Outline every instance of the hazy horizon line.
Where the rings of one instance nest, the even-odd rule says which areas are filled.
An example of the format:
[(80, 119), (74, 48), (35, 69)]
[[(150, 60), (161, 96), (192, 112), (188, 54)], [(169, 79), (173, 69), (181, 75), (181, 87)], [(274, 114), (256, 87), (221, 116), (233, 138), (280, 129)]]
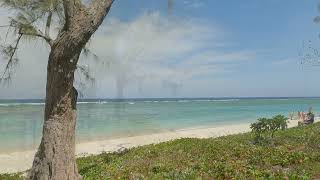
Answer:
[[(220, 97), (148, 97), (144, 98), (138, 97), (120, 98), (108, 98), (104, 97), (100, 98), (79, 98), (78, 101), (87, 100), (137, 100), (142, 99), (140, 100), (149, 99), (264, 99), (274, 99), (289, 98), (294, 99), (294, 98), (298, 99), (307, 98), (320, 98), (320, 96), (224, 96)], [(45, 100), (45, 98), (18, 98), (14, 99), (4, 98), (0, 98), (0, 100)]]

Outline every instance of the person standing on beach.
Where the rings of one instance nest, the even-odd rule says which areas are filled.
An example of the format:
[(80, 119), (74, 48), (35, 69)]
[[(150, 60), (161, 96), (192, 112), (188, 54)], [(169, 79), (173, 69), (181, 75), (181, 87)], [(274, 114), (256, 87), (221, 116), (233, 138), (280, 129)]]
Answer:
[(305, 119), (305, 114), (306, 116), (305, 112), (301, 112), (301, 120), (304, 121)]

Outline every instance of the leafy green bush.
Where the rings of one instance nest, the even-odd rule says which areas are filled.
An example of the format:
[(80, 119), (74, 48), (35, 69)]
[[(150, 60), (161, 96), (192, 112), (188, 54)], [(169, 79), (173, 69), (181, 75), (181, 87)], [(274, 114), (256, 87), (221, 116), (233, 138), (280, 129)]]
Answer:
[(279, 130), (283, 130), (287, 128), (288, 127), (287, 120), (288, 118), (282, 115), (278, 115), (274, 116), (269, 124), (270, 124), (269, 127), (270, 125), (271, 136), (274, 137), (274, 133)]
[(22, 174), (20, 173), (16, 173), (18, 174), (0, 174), (0, 180), (23, 180)]
[(276, 115), (270, 119), (266, 118), (259, 118), (257, 122), (251, 124), (250, 129), (251, 127), (252, 131), (255, 135), (255, 139), (259, 141), (260, 140), (269, 135), (272, 137), (270, 138), (274, 138), (274, 136), (275, 132), (279, 130), (283, 130), (287, 128), (287, 119), (285, 116), (281, 115)]
[(257, 122), (251, 124), (250, 128), (251, 128), (253, 133), (254, 133), (257, 140), (261, 139), (263, 134), (267, 132), (269, 130), (268, 123), (269, 119), (265, 118), (259, 118)]

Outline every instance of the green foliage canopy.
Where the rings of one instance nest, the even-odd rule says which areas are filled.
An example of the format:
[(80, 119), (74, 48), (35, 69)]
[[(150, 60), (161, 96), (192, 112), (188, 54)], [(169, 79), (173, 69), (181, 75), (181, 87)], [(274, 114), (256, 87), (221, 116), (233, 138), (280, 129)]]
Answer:
[(256, 140), (262, 139), (263, 137), (263, 135), (268, 135), (269, 133), (272, 138), (274, 137), (274, 133), (279, 130), (283, 130), (287, 128), (287, 119), (285, 116), (281, 115), (276, 115), (270, 119), (266, 118), (259, 118), (257, 122), (251, 124), (250, 128), (251, 128), (256, 137)]
[[(23, 40), (28, 42), (36, 40), (43, 40), (50, 48), (54, 40), (59, 32), (64, 28), (65, 22), (65, 14), (62, 0), (0, 0), (1, 7), (7, 11), (9, 15), (7, 24), (1, 25), (0, 27), (2, 32), (5, 32), (3, 37), (0, 37), (1, 42), (0, 45), (0, 52), (3, 56), (2, 60), (7, 61), (3, 71), (0, 76), (0, 82), (8, 82), (11, 80), (14, 73), (14, 68), (19, 62), (18, 50)], [(89, 67), (79, 65), (77, 70), (84, 80), (92, 82), (95, 80), (90, 73)], [(95, 59), (98, 57), (86, 46), (81, 53), (86, 57), (91, 56)]]

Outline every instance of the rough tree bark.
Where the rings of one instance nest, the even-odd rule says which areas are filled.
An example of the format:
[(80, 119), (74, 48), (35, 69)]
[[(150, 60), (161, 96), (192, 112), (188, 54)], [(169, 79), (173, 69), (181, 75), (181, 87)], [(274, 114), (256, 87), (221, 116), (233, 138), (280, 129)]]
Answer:
[(28, 179), (37, 180), (70, 180), (81, 179), (77, 169), (75, 154), (75, 140), (76, 112), (77, 90), (73, 87), (74, 79), (74, 74), (78, 60), (82, 50), (93, 34), (98, 28), (109, 11), (114, 0), (96, 0), (88, 7), (83, 6), (80, 0), (64, 0), (65, 13), (66, 17), (66, 22), (64, 27), (52, 44), (47, 67), (47, 82), (46, 89), (45, 112), (43, 129), (43, 133), (40, 145), (34, 159), (33, 166), (28, 176)]

